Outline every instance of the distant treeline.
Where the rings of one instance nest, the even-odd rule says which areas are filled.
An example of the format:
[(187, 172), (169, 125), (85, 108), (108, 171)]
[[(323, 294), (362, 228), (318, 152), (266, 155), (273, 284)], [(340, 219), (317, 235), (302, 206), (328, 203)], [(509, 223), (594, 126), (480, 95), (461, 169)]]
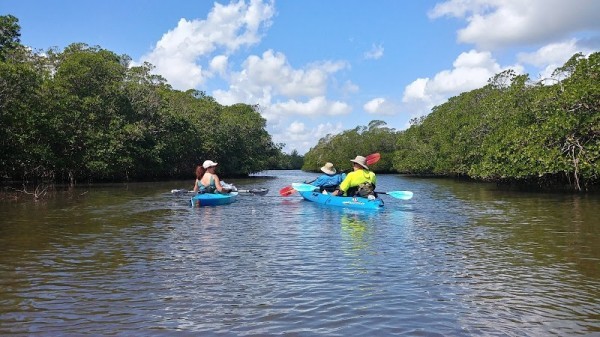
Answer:
[(411, 127), (403, 131), (386, 128), (383, 121), (373, 121), (366, 127), (358, 127), (338, 135), (325, 137), (305, 155), (303, 170), (316, 170), (326, 161), (332, 161), (343, 168), (349, 167), (348, 160), (358, 154), (382, 153), (382, 160), (373, 166), (374, 171), (426, 175), (455, 176), (508, 184), (529, 185), (550, 189), (565, 188), (579, 191), (597, 189), (600, 179), (600, 53), (596, 52), (586, 57), (578, 53), (553, 73), (552, 77), (533, 83), (527, 75), (518, 75), (510, 70), (496, 75), (482, 88), (461, 94), (434, 108), (429, 115), (411, 121)]
[(61, 51), (51, 50), (36, 53), (20, 44), (20, 28), (17, 17), (0, 15), (0, 140), (0, 176), (5, 181), (66, 183), (108, 181), (149, 180), (175, 178), (192, 178), (196, 165), (208, 159), (219, 162), (219, 172), (225, 176), (245, 175), (271, 168), (300, 168), (303, 159), (295, 152), (290, 155), (282, 153), (283, 144), (274, 144), (265, 128), (266, 122), (259, 112), (260, 107), (243, 104), (223, 106), (202, 91), (190, 90), (184, 92), (172, 89), (161, 76), (151, 74), (153, 66), (147, 63), (132, 67), (128, 56), (80, 43), (73, 44)]
[(333, 162), (340, 170), (350, 169), (350, 159), (378, 152), (382, 158), (371, 168), (377, 172), (460, 177), (501, 183), (532, 184), (543, 187), (590, 191), (600, 186), (600, 54), (596, 52), (586, 57), (578, 53), (554, 72), (551, 78), (532, 83), (528, 76), (506, 71), (496, 75), (482, 88), (461, 94), (434, 108), (429, 115), (411, 121), (411, 128), (401, 131), (389, 128), (380, 120), (323, 138), (303, 157), (294, 150), (289, 156), (281, 151), (284, 144), (274, 144), (258, 105), (237, 104), (224, 107), (202, 91), (190, 90), (183, 92), (171, 88), (162, 77), (151, 73), (153, 66), (148, 63), (132, 67), (130, 57), (81, 43), (72, 44), (62, 51), (33, 52), (20, 43), (20, 27), (16, 17), (9, 15), (0, 17), (0, 177), (5, 181), (40, 182), (80, 182), (150, 180), (192, 177), (195, 166), (206, 159), (218, 162), (223, 176), (246, 175), (268, 169), (298, 169), (317, 171), (326, 162)]

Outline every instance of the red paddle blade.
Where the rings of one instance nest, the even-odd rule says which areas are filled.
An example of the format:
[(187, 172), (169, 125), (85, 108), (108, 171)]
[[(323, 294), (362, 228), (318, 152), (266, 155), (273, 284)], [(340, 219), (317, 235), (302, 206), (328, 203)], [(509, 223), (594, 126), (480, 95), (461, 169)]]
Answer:
[(366, 157), (366, 161), (367, 165), (372, 165), (378, 162), (379, 161), (381, 156), (380, 153), (375, 153), (371, 154)]
[(295, 191), (293, 187), (291, 186), (287, 186), (283, 188), (279, 191), (279, 194), (282, 196), (288, 196), (294, 193)]

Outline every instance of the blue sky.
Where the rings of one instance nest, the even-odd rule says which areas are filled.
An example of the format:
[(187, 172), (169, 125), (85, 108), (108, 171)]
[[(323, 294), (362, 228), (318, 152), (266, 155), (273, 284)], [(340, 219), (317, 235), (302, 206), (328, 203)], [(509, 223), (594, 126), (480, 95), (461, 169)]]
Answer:
[(0, 15), (12, 14), (19, 19), (22, 43), (40, 52), (56, 46), (60, 50), (72, 43), (81, 42), (131, 56), (134, 65), (147, 61), (156, 66), (155, 72), (163, 75), (175, 89), (186, 90), (192, 88), (204, 91), (223, 105), (238, 103), (259, 104), (269, 132), (276, 143), (285, 143), (284, 152), (295, 150), (304, 155), (321, 137), (368, 124), (372, 120), (384, 120), (389, 127), (402, 130), (409, 126), (409, 119), (428, 114), (432, 107), (443, 103), (450, 97), (485, 85), (490, 77), (506, 69), (529, 74), (533, 81), (550, 77), (552, 71), (576, 52), (587, 54), (600, 50), (600, 1), (594, 0), (426, 0), (412, 1), (390, 0), (274, 0), (219, 1), (189, 0), (108, 0), (96, 1), (66, 0), (1, 0)]

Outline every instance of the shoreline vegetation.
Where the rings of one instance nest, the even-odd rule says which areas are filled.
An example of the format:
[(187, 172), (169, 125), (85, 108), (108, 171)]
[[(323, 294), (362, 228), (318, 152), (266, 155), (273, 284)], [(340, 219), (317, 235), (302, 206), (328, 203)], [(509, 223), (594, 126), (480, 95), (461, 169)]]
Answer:
[(20, 27), (16, 16), (0, 16), (0, 29), (4, 32), (0, 44), (0, 179), (3, 193), (18, 192), (38, 198), (48, 195), (48, 186), (113, 182), (162, 181), (176, 179), (192, 179), (194, 167), (208, 157), (219, 163), (219, 172), (225, 178), (242, 177), (269, 169), (298, 169), (317, 172), (325, 162), (333, 162), (342, 170), (350, 157), (378, 152), (383, 156), (372, 168), (375, 172), (422, 176), (449, 177), (496, 183), (500, 186), (533, 186), (544, 190), (597, 191), (600, 180), (600, 54), (576, 54), (549, 78), (534, 82), (527, 76), (508, 70), (496, 75), (484, 87), (463, 93), (432, 109), (431, 114), (412, 120), (409, 129), (399, 131), (387, 127), (386, 122), (377, 120), (344, 132), (322, 138), (303, 157), (295, 150), (290, 154), (282, 153), (285, 144), (275, 144), (269, 134), (259, 105), (238, 104), (223, 106), (205, 92), (191, 89), (186, 91), (174, 90), (162, 76), (153, 74), (151, 63), (131, 67), (131, 57), (83, 43), (74, 43), (62, 50), (33, 51), (20, 43)]
[(555, 70), (552, 77), (535, 82), (530, 80), (528, 75), (520, 75), (511, 70), (504, 71), (491, 78), (484, 87), (463, 93), (432, 109), (430, 114), (411, 121), (411, 126), (402, 132), (387, 128), (385, 121), (373, 121), (367, 126), (358, 127), (338, 135), (325, 137), (305, 155), (303, 169), (315, 169), (325, 160), (338, 164), (347, 162), (348, 154), (380, 152), (382, 159), (371, 168), (376, 171), (426, 176), (438, 176), (473, 179), (477, 181), (494, 182), (499, 185), (546, 190), (589, 192), (599, 190), (600, 174), (600, 52), (595, 52), (586, 57), (576, 53), (561, 67)]

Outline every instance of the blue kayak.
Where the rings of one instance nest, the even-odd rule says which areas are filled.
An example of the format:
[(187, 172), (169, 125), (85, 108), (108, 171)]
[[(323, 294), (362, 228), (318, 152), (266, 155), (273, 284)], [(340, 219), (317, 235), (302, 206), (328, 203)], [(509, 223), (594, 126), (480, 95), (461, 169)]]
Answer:
[(329, 206), (346, 207), (356, 209), (368, 209), (373, 210), (382, 208), (384, 206), (384, 202), (379, 197), (373, 200), (369, 200), (368, 198), (359, 197), (355, 197), (336, 196), (329, 194), (323, 194), (316, 191), (298, 191), (302, 196), (306, 200)]
[(197, 207), (204, 206), (213, 206), (229, 204), (235, 201), (238, 195), (238, 192), (231, 192), (226, 194), (210, 193), (206, 193), (198, 194), (194, 195), (191, 199), (191, 207), (199, 206)]

